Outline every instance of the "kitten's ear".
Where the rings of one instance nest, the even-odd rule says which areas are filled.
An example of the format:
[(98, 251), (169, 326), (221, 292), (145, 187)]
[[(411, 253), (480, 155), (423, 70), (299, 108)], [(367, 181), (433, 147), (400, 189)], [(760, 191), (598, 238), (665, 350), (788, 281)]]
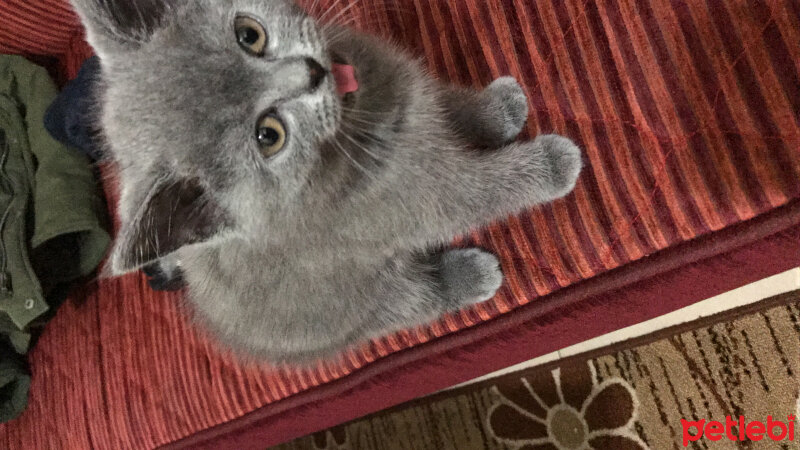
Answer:
[(182, 179), (180, 180), (164, 180), (151, 190), (133, 218), (125, 223), (117, 238), (111, 257), (109, 268), (113, 275), (119, 275), (133, 271), (172, 253), (185, 246), (205, 242), (223, 233), (230, 228), (228, 218), (196, 179)]
[(139, 47), (142, 43), (147, 42), (154, 32), (158, 30), (171, 13), (183, 0), (71, 0), (87, 31), (87, 39), (101, 57), (105, 53), (129, 50)]

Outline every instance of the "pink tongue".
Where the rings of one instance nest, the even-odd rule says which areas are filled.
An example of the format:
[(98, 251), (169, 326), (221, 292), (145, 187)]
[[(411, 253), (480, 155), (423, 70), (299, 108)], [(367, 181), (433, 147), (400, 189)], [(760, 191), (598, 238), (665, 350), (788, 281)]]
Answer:
[(332, 66), (332, 72), (336, 82), (338, 95), (343, 95), (357, 91), (359, 87), (358, 82), (355, 77), (355, 72), (353, 66), (337, 64), (333, 63)]

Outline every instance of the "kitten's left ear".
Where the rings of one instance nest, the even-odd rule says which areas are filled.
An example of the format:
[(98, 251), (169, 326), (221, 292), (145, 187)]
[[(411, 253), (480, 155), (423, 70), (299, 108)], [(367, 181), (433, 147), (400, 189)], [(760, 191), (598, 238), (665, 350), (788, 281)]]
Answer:
[(133, 50), (149, 40), (153, 33), (159, 29), (175, 8), (181, 5), (186, 0), (71, 0), (87, 31), (87, 37), (89, 42), (101, 56), (106, 53)]
[(116, 241), (110, 260), (110, 269), (113, 275), (120, 275), (136, 270), (176, 251), (185, 246), (206, 242), (226, 232), (230, 227), (227, 215), (209, 195), (196, 179), (186, 179), (174, 180), (168, 179), (161, 181), (147, 194), (143, 204), (139, 206), (131, 219), (124, 221)]

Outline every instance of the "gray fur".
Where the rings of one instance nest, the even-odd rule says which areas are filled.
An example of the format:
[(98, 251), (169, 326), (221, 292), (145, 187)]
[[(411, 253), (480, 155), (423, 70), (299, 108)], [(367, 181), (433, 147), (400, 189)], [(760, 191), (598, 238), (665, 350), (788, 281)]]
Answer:
[[(117, 276), (151, 261), (139, 261), (132, 238), (149, 226), (140, 220), (156, 186), (189, 177), (198, 179), (220, 212), (219, 228), (212, 238), (191, 243), (164, 257), (170, 270), (178, 266), (186, 279), (191, 310), (225, 343), (244, 354), (277, 362), (305, 362), (330, 355), (365, 339), (432, 320), (443, 313), (491, 298), (503, 281), (496, 257), (481, 250), (441, 250), (457, 235), (536, 205), (563, 197), (574, 188), (581, 166), (580, 150), (568, 139), (553, 135), (540, 136), (531, 142), (511, 142), (526, 124), (528, 109), (524, 92), (512, 78), (501, 78), (481, 92), (442, 85), (427, 74), (416, 61), (388, 43), (347, 29), (319, 25), (288, 0), (136, 0), (123, 11), (116, 6), (131, 0), (73, 0), (88, 30), (88, 37), (103, 61), (105, 86), (102, 124), (120, 172), (121, 195), (119, 209), (122, 226), (112, 255), (110, 271)], [(328, 68), (333, 50), (355, 66), (361, 86), (351, 107), (343, 107), (330, 75), (319, 90), (309, 91), (307, 68), (298, 62), (310, 56)], [(262, 158), (254, 142), (255, 123), (262, 112), (276, 106), (290, 129), (286, 149), (271, 159)], [(253, 58), (238, 47), (231, 27), (236, 13), (248, 13), (265, 24), (271, 41), (268, 58)], [(164, 243), (146, 241), (156, 249)]]

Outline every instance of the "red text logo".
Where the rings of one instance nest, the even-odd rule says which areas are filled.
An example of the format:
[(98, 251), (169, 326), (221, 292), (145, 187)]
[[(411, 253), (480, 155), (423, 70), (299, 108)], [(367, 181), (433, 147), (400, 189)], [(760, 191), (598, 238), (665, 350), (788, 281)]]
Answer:
[(767, 422), (754, 421), (746, 422), (742, 415), (736, 420), (727, 415), (725, 424), (718, 421), (710, 421), (704, 420), (693, 421), (681, 420), (683, 435), (683, 446), (688, 447), (689, 443), (698, 441), (703, 438), (713, 441), (718, 441), (725, 439), (732, 441), (760, 441), (766, 438), (776, 442), (785, 441), (795, 441), (795, 416), (789, 415), (786, 422), (774, 420), (772, 416), (768, 416)]

